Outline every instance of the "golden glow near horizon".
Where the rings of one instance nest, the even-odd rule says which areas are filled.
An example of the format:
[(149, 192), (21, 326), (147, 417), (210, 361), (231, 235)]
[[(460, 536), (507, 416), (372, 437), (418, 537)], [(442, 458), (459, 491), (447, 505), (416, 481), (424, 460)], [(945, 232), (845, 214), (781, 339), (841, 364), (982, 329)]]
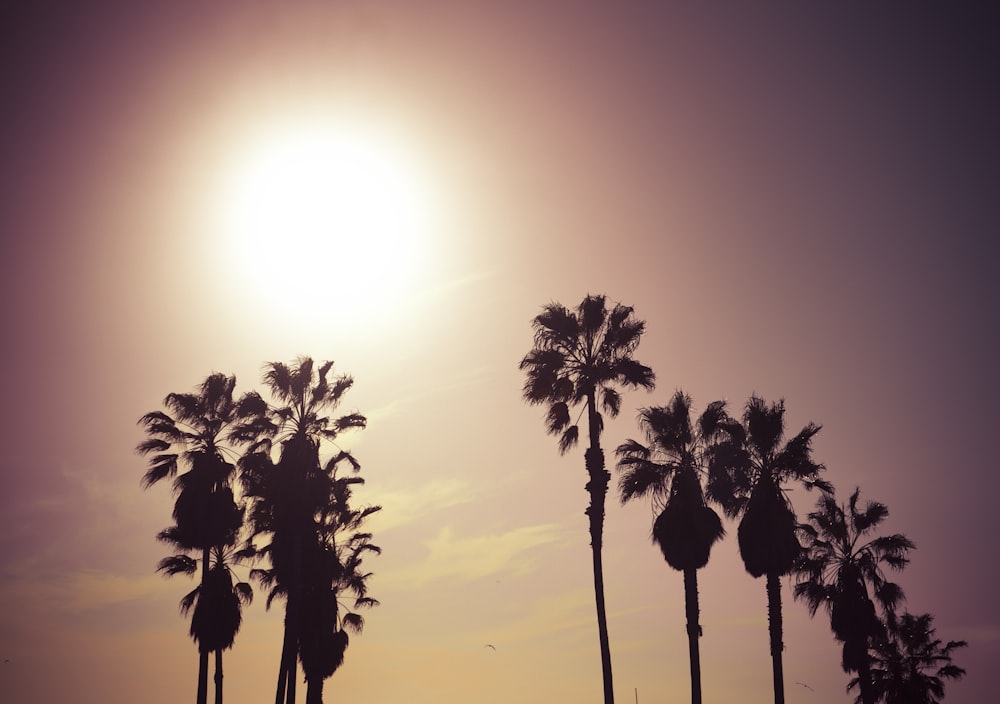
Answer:
[(335, 305), (338, 317), (349, 316), (366, 320), (386, 314), (403, 300), (427, 263), (432, 209), (426, 181), (406, 149), (389, 135), (331, 122), (305, 125), (292, 123), (274, 127), (243, 142), (223, 185), (221, 223), (223, 255), (237, 272), (240, 287), (255, 290), (259, 299), (279, 307), (283, 315), (308, 320)]

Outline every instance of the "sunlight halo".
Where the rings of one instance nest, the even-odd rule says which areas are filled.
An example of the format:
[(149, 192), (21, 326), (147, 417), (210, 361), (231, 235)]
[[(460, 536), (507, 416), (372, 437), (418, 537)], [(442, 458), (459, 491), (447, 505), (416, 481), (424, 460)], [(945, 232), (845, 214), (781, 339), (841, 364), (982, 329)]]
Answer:
[(291, 124), (270, 128), (245, 140), (224, 181), (219, 222), (225, 259), (237, 274), (238, 285), (254, 295), (244, 298), (290, 320), (371, 321), (403, 303), (427, 265), (432, 208), (425, 177), (406, 148), (390, 136), (349, 124), (322, 123), (309, 125)]

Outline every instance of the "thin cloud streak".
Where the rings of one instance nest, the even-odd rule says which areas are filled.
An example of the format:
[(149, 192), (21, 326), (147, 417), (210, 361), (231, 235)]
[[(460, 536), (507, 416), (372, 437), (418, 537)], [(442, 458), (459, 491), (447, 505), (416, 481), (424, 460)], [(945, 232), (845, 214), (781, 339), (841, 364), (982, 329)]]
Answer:
[(564, 540), (564, 531), (554, 523), (520, 527), (504, 533), (469, 536), (458, 535), (453, 526), (445, 526), (424, 545), (428, 553), (421, 561), (400, 571), (381, 575), (380, 581), (390, 587), (399, 584), (421, 586), (440, 581), (465, 583), (497, 575), (525, 575), (534, 571), (537, 563), (537, 554), (534, 550), (544, 545), (557, 544)]
[(478, 494), (468, 482), (459, 479), (445, 478), (428, 482), (412, 489), (385, 487), (380, 487), (369, 496), (366, 488), (360, 488), (355, 493), (363, 500), (370, 499), (384, 509), (370, 517), (367, 526), (371, 532), (380, 535), (395, 529), (412, 524), (429, 515), (433, 515), (445, 509), (475, 501)]

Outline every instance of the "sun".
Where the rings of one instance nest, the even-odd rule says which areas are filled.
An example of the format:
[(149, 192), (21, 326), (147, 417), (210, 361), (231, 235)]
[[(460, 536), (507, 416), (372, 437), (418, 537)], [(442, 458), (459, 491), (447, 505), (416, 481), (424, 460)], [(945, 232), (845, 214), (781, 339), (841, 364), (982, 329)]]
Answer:
[(375, 318), (403, 301), (427, 260), (430, 200), (425, 181), (405, 148), (389, 136), (342, 124), (286, 125), (250, 139), (228, 175), (221, 202), (220, 226), (227, 265), (234, 268), (242, 285), (275, 315), (313, 320), (324, 311), (343, 320)]

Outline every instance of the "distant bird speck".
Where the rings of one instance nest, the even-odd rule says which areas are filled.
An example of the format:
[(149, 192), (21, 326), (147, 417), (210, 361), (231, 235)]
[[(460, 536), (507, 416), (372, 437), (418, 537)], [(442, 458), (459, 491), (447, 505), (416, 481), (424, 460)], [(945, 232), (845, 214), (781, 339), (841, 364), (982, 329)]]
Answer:
[(795, 682), (795, 683), (808, 689), (811, 691), (815, 690), (810, 686), (804, 683), (800, 682)]
[(496, 651), (496, 649), (494, 645), (490, 644), (487, 644), (483, 647), (489, 648), (495, 651)]

